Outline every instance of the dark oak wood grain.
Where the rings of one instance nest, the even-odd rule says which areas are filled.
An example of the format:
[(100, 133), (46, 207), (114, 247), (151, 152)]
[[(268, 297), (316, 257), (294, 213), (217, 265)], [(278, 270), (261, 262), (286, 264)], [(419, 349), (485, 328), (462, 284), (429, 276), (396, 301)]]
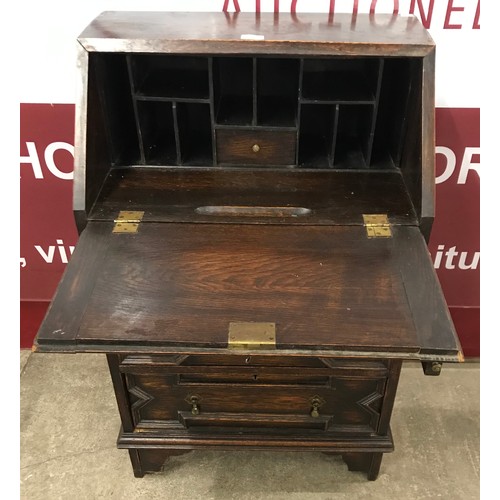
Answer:
[[(357, 225), (363, 223), (362, 213), (386, 213), (393, 224), (416, 224), (416, 215), (406, 192), (403, 178), (397, 171), (385, 172), (305, 171), (290, 170), (286, 171), (267, 171), (225, 170), (128, 168), (111, 171), (89, 218), (98, 221), (114, 220), (120, 210), (138, 210), (145, 211), (143, 220), (153, 222), (176, 222), (268, 224), (318, 225)], [(308, 209), (309, 213), (295, 217), (273, 217), (272, 210), (264, 217), (257, 210), (252, 217), (234, 211), (229, 217), (227, 213), (233, 207), (292, 207)], [(228, 207), (227, 212), (222, 211), (196, 210), (202, 207)]]

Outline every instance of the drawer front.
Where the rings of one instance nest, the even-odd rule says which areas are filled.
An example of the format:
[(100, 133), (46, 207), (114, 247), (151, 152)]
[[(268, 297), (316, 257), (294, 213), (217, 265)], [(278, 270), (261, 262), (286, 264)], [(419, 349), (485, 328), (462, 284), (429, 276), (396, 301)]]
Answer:
[(219, 163), (223, 163), (249, 165), (277, 165), (281, 166), (286, 165), (295, 165), (296, 161), (296, 132), (292, 131), (268, 131), (233, 129), (221, 129), (216, 131), (217, 158)]
[(171, 369), (131, 372), (126, 369), (126, 378), (131, 402), (134, 423), (138, 429), (162, 427), (193, 429), (198, 428), (230, 428), (253, 429), (257, 428), (306, 429), (317, 431), (368, 434), (376, 432), (385, 390), (386, 374), (385, 369), (375, 370), (372, 364), (365, 370), (359, 366), (353, 372), (353, 367), (317, 368), (277, 367), (261, 365), (205, 367), (192, 365), (185, 368), (177, 366), (178, 373)]
[[(182, 363), (183, 365), (196, 367), (218, 366), (222, 367), (231, 366), (237, 367), (242, 366), (257, 366), (284, 367), (311, 368), (325, 368), (325, 364), (318, 358), (301, 356), (267, 356), (251, 354), (247, 355), (233, 354), (216, 355), (212, 354), (205, 354), (201, 355), (190, 355), (185, 358)], [(300, 372), (300, 370), (295, 371)]]

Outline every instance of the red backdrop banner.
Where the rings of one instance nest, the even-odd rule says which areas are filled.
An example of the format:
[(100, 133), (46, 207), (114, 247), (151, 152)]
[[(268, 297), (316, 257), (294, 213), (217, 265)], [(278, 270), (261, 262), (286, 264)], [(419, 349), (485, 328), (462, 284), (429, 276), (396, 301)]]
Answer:
[(436, 217), (429, 247), (434, 257), (434, 262), (449, 306), (455, 307), (459, 306), (476, 307), (480, 306), (479, 297), (480, 193), (479, 169), (480, 153), (480, 116), (479, 109), (437, 108), (436, 113)]
[(28, 104), (21, 104), (20, 113), (20, 174), (21, 178), (20, 197), (20, 239), (21, 257), (20, 282), (21, 304), (20, 313), (21, 347), (30, 347), (71, 254), (72, 249), (77, 241), (77, 234), (73, 218), (72, 207), (73, 138), (74, 132), (74, 105)]

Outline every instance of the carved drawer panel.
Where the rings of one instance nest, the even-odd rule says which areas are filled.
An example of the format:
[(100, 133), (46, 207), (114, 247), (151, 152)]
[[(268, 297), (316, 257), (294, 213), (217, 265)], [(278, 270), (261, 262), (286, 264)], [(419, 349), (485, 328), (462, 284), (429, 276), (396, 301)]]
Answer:
[[(140, 363), (124, 360), (121, 370), (126, 372), (126, 380), (132, 406), (133, 421), (137, 429), (157, 430), (171, 428), (199, 429), (210, 428), (238, 428), (250, 430), (258, 428), (303, 429), (336, 433), (363, 433), (370, 434), (376, 432), (386, 383), (386, 370), (382, 364), (355, 365), (328, 363), (334, 366), (312, 367), (257, 365), (179, 365), (141, 368)], [(303, 358), (303, 363), (313, 363), (311, 358)], [(234, 362), (245, 361), (234, 356)], [(272, 358), (266, 358), (267, 363), (272, 363)], [(183, 361), (194, 363), (196, 359)]]

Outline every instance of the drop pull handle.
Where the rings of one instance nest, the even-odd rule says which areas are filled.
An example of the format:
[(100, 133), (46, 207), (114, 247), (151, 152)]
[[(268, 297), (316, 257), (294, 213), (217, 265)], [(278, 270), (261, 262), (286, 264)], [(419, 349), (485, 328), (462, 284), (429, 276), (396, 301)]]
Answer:
[(320, 416), (319, 411), (319, 409), (325, 402), (322, 398), (318, 396), (314, 396), (311, 400), (311, 404), (312, 408), (310, 413), (311, 417), (317, 418)]
[(198, 407), (199, 402), (199, 398), (196, 396), (191, 396), (189, 399), (189, 403), (190, 403), (192, 407), (191, 410), (191, 414), (196, 415), (198, 415), (200, 412), (199, 405)]

